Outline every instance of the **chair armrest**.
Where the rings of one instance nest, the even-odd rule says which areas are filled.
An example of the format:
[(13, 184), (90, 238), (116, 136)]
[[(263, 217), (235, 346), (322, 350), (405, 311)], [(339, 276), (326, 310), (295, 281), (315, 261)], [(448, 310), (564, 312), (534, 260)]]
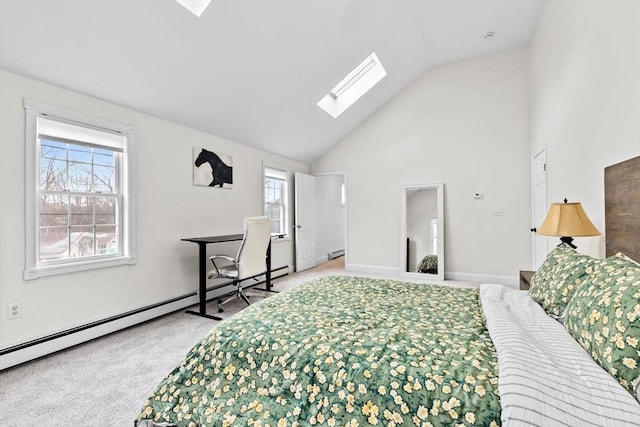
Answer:
[(233, 263), (236, 263), (236, 261), (234, 258), (224, 255), (215, 255), (208, 258), (213, 262), (214, 262), (214, 259), (223, 259)]
[(217, 275), (221, 274), (220, 273), (215, 261), (216, 259), (220, 260), (224, 260), (234, 264), (237, 269), (237, 262), (234, 258), (224, 255), (217, 255), (209, 257), (209, 259), (212, 263)]

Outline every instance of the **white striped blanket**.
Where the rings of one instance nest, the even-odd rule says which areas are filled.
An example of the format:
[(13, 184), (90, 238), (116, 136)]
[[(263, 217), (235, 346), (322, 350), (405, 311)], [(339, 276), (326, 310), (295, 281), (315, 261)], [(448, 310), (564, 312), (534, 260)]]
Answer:
[(499, 363), (499, 387), (502, 410), (501, 417), (503, 426), (598, 426), (640, 426), (640, 404), (612, 376), (602, 369), (580, 345), (567, 333), (561, 324), (549, 317), (535, 301), (525, 292), (512, 290), (500, 285), (484, 284), (480, 286), (480, 295), (489, 333), (497, 351)]

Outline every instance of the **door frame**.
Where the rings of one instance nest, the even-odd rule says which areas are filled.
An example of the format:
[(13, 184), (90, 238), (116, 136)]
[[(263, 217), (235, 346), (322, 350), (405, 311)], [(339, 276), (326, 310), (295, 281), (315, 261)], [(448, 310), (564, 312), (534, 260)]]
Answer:
[[(544, 187), (544, 202), (545, 210), (548, 205), (548, 196), (547, 163), (547, 149), (546, 146), (534, 152), (531, 158), (531, 220), (532, 228), (538, 228), (541, 224), (536, 223), (536, 204), (538, 195), (536, 191), (536, 170), (535, 168), (536, 160), (540, 155), (544, 155), (545, 172)], [(537, 269), (544, 259), (540, 260), (537, 259), (537, 244), (542, 244), (546, 254), (548, 251), (547, 240), (543, 238), (538, 240), (536, 233), (532, 232), (531, 244), (532, 254), (532, 262), (533, 270)], [(546, 215), (546, 210), (541, 214)]]

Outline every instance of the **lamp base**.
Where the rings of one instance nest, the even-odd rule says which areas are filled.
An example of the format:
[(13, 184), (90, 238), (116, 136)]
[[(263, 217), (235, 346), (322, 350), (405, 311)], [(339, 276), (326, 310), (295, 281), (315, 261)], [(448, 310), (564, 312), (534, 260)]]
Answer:
[(573, 242), (573, 238), (568, 236), (564, 236), (560, 238), (561, 242), (562, 243), (557, 246), (563, 245), (561, 244), (565, 243), (574, 249), (577, 249), (577, 246), (572, 243)]

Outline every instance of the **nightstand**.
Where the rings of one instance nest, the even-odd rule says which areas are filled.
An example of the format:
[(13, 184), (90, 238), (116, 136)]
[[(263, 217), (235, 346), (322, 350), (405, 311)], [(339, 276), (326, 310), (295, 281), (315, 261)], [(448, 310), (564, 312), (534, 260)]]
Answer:
[(531, 279), (534, 273), (534, 271), (522, 270), (520, 270), (519, 274), (519, 278), (520, 282), (519, 287), (520, 290), (529, 290), (530, 286)]

